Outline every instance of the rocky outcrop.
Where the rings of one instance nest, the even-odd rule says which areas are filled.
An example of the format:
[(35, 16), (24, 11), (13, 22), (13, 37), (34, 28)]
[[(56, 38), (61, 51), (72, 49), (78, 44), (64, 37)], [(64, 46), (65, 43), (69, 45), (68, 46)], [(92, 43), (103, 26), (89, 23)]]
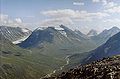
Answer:
[(72, 69), (71, 69), (67, 72), (62, 72), (62, 74), (61, 74), (56, 77), (46, 78), (47, 79), (120, 79), (120, 56), (113, 56), (115, 57), (102, 58), (104, 59), (93, 62), (90, 64), (77, 66), (76, 68)]

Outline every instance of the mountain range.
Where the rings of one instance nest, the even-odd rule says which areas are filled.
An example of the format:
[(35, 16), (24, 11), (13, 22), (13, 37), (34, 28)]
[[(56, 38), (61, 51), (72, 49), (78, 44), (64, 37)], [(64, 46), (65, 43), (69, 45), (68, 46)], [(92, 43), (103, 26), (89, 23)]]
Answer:
[[(115, 27), (112, 28), (108, 30), (105, 30), (99, 34), (95, 33), (95, 31), (94, 30), (90, 31), (87, 35), (84, 34), (78, 30), (72, 30), (67, 27), (63, 25), (58, 26), (60, 27), (39, 27), (32, 32), (30, 30), (17, 27), (0, 26), (1, 33), (0, 34), (0, 52), (1, 64), (0, 69), (2, 76), (0, 76), (0, 78), (18, 79), (19, 76), (19, 79), (38, 79), (41, 77), (45, 76), (46, 74), (51, 75), (49, 74), (57, 73), (55, 72), (62, 69), (65, 70), (75, 66), (81, 63), (82, 64), (90, 63), (90, 62), (106, 57), (115, 55), (120, 54), (120, 44), (119, 46), (120, 42), (119, 36), (120, 38), (120, 32), (119, 28)], [(23, 40), (24, 36), (26, 38)]]
[(96, 60), (102, 59), (102, 58), (111, 56), (120, 54), (120, 32), (116, 34), (109, 38), (109, 40), (107, 42), (93, 50), (89, 52), (77, 54), (75, 54), (69, 57), (70, 58), (70, 62), (69, 66), (71, 67), (76, 65), (80, 63), (83, 64), (89, 63)]
[(99, 46), (103, 44), (111, 37), (119, 32), (120, 32), (120, 29), (117, 27), (112, 27), (112, 28), (108, 30), (106, 29), (104, 30), (99, 34), (95, 36), (92, 36), (91, 38), (96, 44), (97, 45)]
[[(116, 48), (116, 49), (119, 49), (119, 46), (118, 45), (119, 45), (119, 41), (117, 42), (112, 46), (113, 43), (109, 44), (107, 47), (105, 47), (106, 45), (104, 46), (102, 45), (102, 43), (101, 43), (101, 46), (100, 46), (97, 44), (95, 50), (92, 49), (92, 51), (89, 52), (77, 53), (71, 55), (71, 56), (69, 56), (70, 61), (69, 61), (69, 65), (66, 66), (66, 68), (64, 70), (68, 69), (68, 68), (72, 68), (80, 63), (84, 64), (83, 63), (89, 63), (87, 61), (83, 61), (83, 60), (89, 60), (89, 61), (93, 61), (91, 59), (98, 60), (98, 58), (95, 58), (95, 57), (97, 57), (97, 56), (101, 58), (110, 56), (110, 52), (109, 53), (104, 53), (107, 52), (109, 50), (110, 51), (112, 47), (114, 48), (113, 50), (114, 50), (113, 52), (114, 52), (114, 53), (111, 54), (111, 56), (116, 54), (115, 53), (117, 54), (119, 54), (119, 52), (115, 52), (115, 50), (114, 50)], [(112, 37), (112, 34), (114, 36), (114, 34), (118, 33), (119, 34), (118, 32), (119, 32), (119, 28), (116, 27), (114, 27), (108, 30), (105, 34), (105, 35), (101, 36), (101, 38), (106, 37), (106, 38), (104, 38), (105, 40), (102, 41), (106, 44), (105, 42), (107, 42), (105, 40), (109, 39), (109, 38), (114, 38), (114, 37)], [(96, 52), (96, 55), (95, 56), (92, 56), (92, 58), (91, 59), (89, 59), (91, 57), (91, 53), (95, 54), (95, 52)], [(97, 36), (94, 36), (94, 37), (98, 37), (99, 35), (102, 35), (104, 31), (99, 34)], [(116, 41), (117, 39), (120, 40), (119, 38), (119, 36), (116, 38)], [(105, 48), (105, 49), (100, 49), (100, 48)], [(100, 41), (101, 39), (98, 39)], [(93, 42), (96, 43), (96, 41)], [(108, 35), (110, 35), (109, 37)], [(94, 51), (97, 50), (97, 51)], [(120, 50), (117, 50), (120, 51)], [(105, 52), (102, 52), (105, 51)], [(115, 45), (117, 45), (115, 46)], [(93, 36), (92, 37), (93, 37)], [(90, 39), (90, 38), (89, 38)], [(115, 39), (114, 39), (115, 40)], [(109, 40), (108, 41), (109, 41)], [(111, 48), (110, 47), (111, 47)], [(110, 49), (109, 48), (110, 48)], [(94, 58), (95, 58), (95, 59)]]
[[(20, 43), (20, 41), (20, 39), (24, 39), (22, 40), (21, 41), (23, 41), (31, 34), (31, 30), (30, 30), (26, 28), (15, 27), (7, 26), (0, 26), (0, 36), (4, 36), (4, 38), (5, 38), (12, 42), (16, 44), (16, 43)], [(18, 40), (19, 40), (19, 41), (18, 42)]]
[(105, 57), (107, 57), (120, 54), (120, 32), (110, 38), (107, 42), (96, 49), (89, 52), (90, 54), (84, 62), (85, 64), (85, 62), (89, 63), (89, 62), (101, 59)]
[(89, 39), (85, 37), (83, 37), (83, 35), (78, 34), (73, 31), (70, 29), (62, 25), (60, 25), (60, 26), (56, 28), (57, 27), (48, 27), (43, 29), (39, 28), (38, 28), (32, 32), (32, 33), (26, 40), (19, 44), (20, 47), (25, 48), (30, 48), (28, 49), (35, 51), (33, 50), (38, 51), (36, 50), (41, 51), (42, 51), (41, 53), (45, 55), (48, 55), (60, 57), (66, 57), (68, 55), (80, 52), (85, 52), (90, 50), (96, 47), (96, 45)]
[[(100, 46), (94, 50), (93, 50), (89, 52), (87, 52), (86, 56), (88, 57), (84, 58), (83, 57), (82, 63), (81, 61), (80, 63), (81, 59), (80, 57), (79, 60), (75, 60), (74, 62), (77, 62), (78, 61), (77, 66), (78, 67), (72, 68), (68, 71), (67, 69), (67, 72), (63, 72), (60, 74), (56, 76), (53, 75), (50, 77), (44, 79), (74, 79), (78, 78), (79, 79), (79, 78), (86, 79), (112, 79), (110, 78), (115, 79), (119, 79), (120, 77), (120, 55), (119, 57), (120, 53), (120, 32), (116, 34), (110, 38), (109, 39), (106, 43)], [(75, 55), (72, 57), (77, 56), (74, 58), (77, 58), (85, 55), (79, 54), (81, 55), (77, 54), (79, 55)]]

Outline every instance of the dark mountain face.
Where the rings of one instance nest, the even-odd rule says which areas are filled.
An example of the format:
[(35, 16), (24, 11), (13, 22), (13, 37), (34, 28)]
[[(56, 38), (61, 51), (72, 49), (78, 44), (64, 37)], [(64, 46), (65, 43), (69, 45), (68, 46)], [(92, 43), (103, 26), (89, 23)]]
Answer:
[(11, 41), (12, 42), (18, 40), (22, 38), (30, 35), (31, 33), (31, 31), (25, 28), (13, 27), (4, 26), (0, 26), (0, 36), (2, 36), (7, 39)]
[(111, 37), (119, 32), (120, 32), (120, 29), (118, 27), (114, 27), (108, 30), (105, 30), (96, 36), (92, 36), (91, 39), (99, 46), (103, 44)]
[(100, 59), (104, 57), (112, 56), (115, 55), (120, 54), (120, 32), (118, 33), (109, 39), (106, 43), (94, 50), (89, 53), (91, 53), (87, 58), (85, 61), (88, 63), (89, 62), (94, 61)]
[(55, 29), (51, 27), (49, 27), (44, 30), (37, 29), (34, 31), (33, 32), (29, 37), (29, 38), (20, 44), (20, 46), (26, 48), (27, 47), (31, 47), (32, 45), (32, 47), (38, 44), (39, 43), (48, 42), (52, 42), (54, 37), (54, 34), (53, 34), (55, 31)]
[(101, 60), (94, 62), (91, 63), (86, 65), (81, 65), (69, 70), (68, 72), (61, 72), (63, 73), (55, 77), (54, 76), (49, 78), (44, 78), (47, 79), (120, 79), (120, 56), (116, 56), (109, 58), (105, 58)]

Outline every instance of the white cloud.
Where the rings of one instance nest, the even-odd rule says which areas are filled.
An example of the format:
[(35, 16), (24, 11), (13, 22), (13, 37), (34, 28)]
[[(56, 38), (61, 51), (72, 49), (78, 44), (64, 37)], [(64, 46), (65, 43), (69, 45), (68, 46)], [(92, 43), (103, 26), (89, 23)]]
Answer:
[(116, 6), (105, 10), (103, 11), (110, 13), (120, 13), (120, 6)]
[(73, 10), (69, 9), (65, 9), (61, 10), (60, 9), (56, 10), (52, 10), (46, 11), (41, 12), (43, 15), (51, 17), (68, 17), (76, 15), (75, 14), (75, 12)]
[(34, 18), (36, 16), (31, 16), (33, 15), (29, 16), (25, 16), (28, 18)]
[(103, 5), (107, 5), (108, 1), (106, 0), (101, 0), (101, 1)]
[(120, 23), (120, 19), (116, 18), (114, 19), (108, 19), (104, 20), (104, 22), (113, 23)]
[(73, 5), (83, 6), (85, 4), (82, 2), (73, 2)]
[(103, 23), (107, 26), (104, 26), (108, 29), (114, 27), (112, 26), (116, 26), (120, 28), (120, 18), (109, 18), (111, 19), (107, 19), (103, 20)]
[(8, 15), (2, 14), (0, 14), (0, 25), (5, 26), (18, 27), (18, 26), (22, 27), (26, 26), (25, 25), (20, 18), (11, 19)]
[(8, 15), (0, 14), (0, 23), (6, 23), (8, 19)]
[[(86, 32), (89, 30), (87, 29), (85, 29), (85, 25), (87, 28), (87, 25), (90, 31), (91, 27), (93, 27), (93, 25), (90, 24), (97, 24), (95, 25), (94, 26), (98, 26), (97, 23), (94, 22), (98, 21), (100, 22), (106, 17), (111, 16), (107, 13), (99, 12), (91, 12), (83, 11), (68, 9), (59, 9), (57, 10), (52, 10), (40, 12), (45, 16), (47, 16), (47, 20), (43, 20), (40, 24), (40, 26), (57, 26), (61, 24), (63, 24), (70, 27), (70, 28), (75, 29), (78, 27), (78, 28), (82, 30), (81, 26), (82, 28), (82, 25), (85, 30), (83, 31)], [(99, 21), (100, 19), (101, 21)]]
[(118, 4), (109, 0), (92, 0), (93, 3), (102, 3), (103, 7), (105, 8), (109, 8), (113, 7), (117, 5)]
[(106, 5), (107, 4), (107, 0), (92, 0), (93, 3), (102, 3), (102, 5)]
[(98, 12), (94, 13), (90, 13), (86, 11), (82, 11), (69, 9), (61, 9), (63, 10), (57, 9), (59, 10), (55, 10), (45, 11), (41, 12), (41, 13), (49, 18), (59, 18), (64, 17), (72, 19), (78, 19), (76, 20), (81, 19), (79, 20), (83, 21), (81, 20), (86, 21), (84, 20), (88, 21), (86, 20), (90, 21), (94, 19), (101, 19), (105, 17), (110, 16), (106, 13)]
[(101, 2), (100, 1), (100, 0), (91, 0), (95, 3)]
[(108, 2), (105, 6), (105, 8), (111, 8), (117, 6), (117, 4), (113, 2)]
[(16, 18), (15, 21), (18, 23), (22, 23), (22, 20), (20, 18)]
[(55, 18), (53, 19), (47, 19), (41, 22), (40, 25), (41, 26), (57, 26), (61, 24), (65, 25), (69, 25), (73, 24), (73, 21), (71, 19), (67, 18)]

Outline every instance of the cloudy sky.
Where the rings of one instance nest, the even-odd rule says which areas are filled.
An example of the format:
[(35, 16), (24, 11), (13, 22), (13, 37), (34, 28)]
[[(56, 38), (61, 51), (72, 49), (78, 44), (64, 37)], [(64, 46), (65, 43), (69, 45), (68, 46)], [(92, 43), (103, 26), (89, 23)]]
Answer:
[(81, 30), (81, 31), (86, 33), (87, 32), (91, 29), (96, 29), (94, 30), (102, 31), (103, 29), (110, 28), (114, 26), (116, 26), (120, 27), (120, 0), (1, 0), (1, 4), (0, 21), (0, 25), (14, 26), (27, 27), (31, 29), (34, 29), (38, 27), (38, 26), (42, 27), (41, 26), (47, 27), (45, 26), (57, 26), (61, 24), (63, 24), (67, 26), (72, 29), (76, 29)]

